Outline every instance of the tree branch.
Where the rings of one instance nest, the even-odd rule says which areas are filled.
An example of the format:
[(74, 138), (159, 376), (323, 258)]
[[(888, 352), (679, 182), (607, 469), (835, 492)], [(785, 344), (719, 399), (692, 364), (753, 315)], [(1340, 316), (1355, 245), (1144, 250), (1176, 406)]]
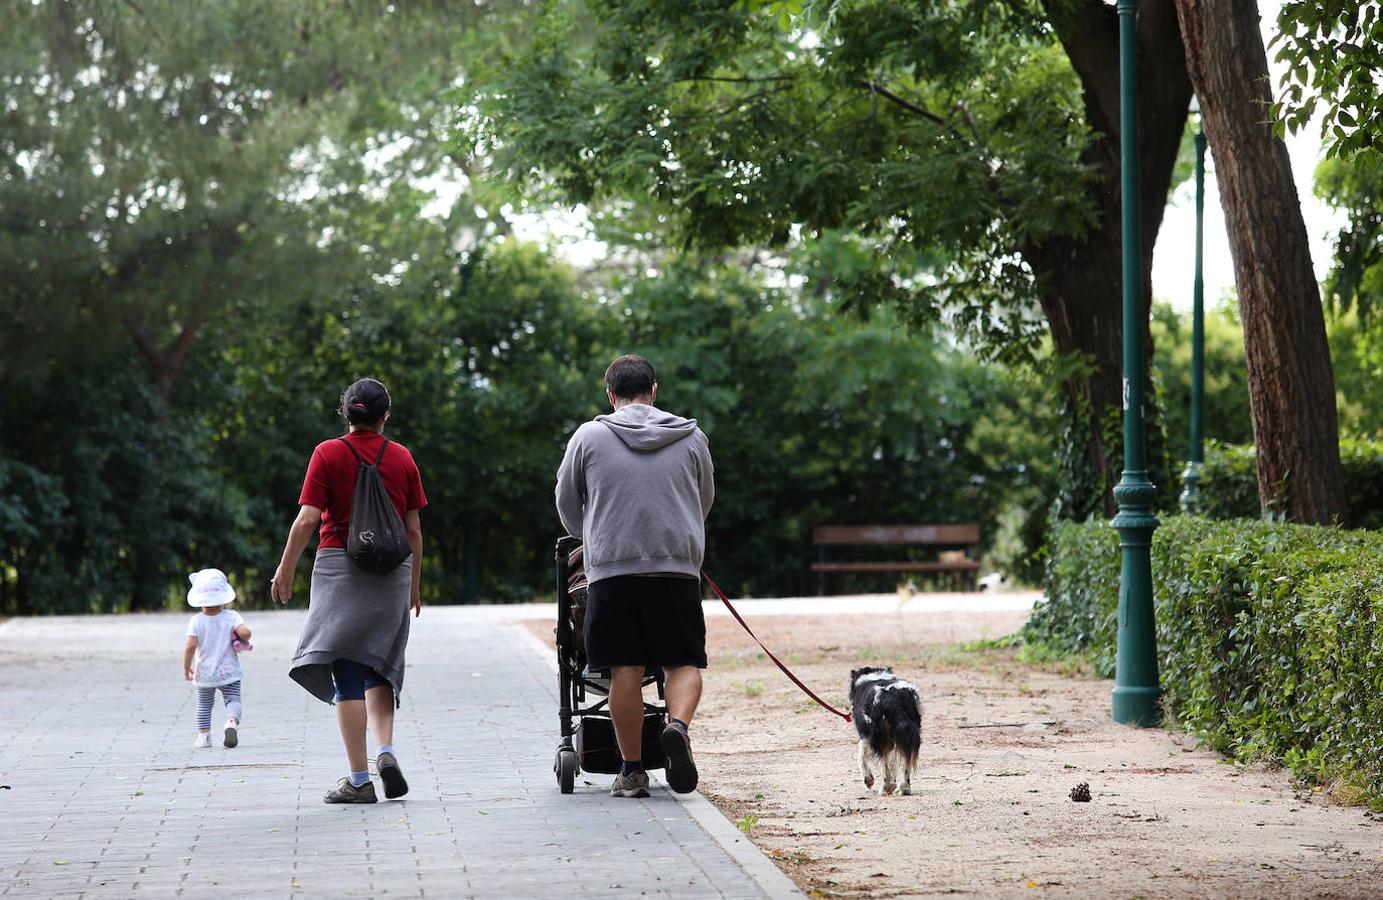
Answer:
[(946, 121), (942, 118), (894, 93), (878, 83), (873, 81), (862, 79), (855, 84), (865, 89), (916, 115), (939, 125), (946, 126)]
[(183, 326), (175, 340), (162, 355), (163, 371), (170, 379), (178, 374), (196, 336), (209, 319), (211, 311), (207, 308), (203, 308), (193, 318), (191, 322)]
[(743, 76), (738, 77), (728, 76), (690, 76), (677, 80), (684, 83), (688, 81), (699, 82), (751, 83), (792, 81), (794, 76), (786, 75), (753, 77)]
[(161, 355), (146, 333), (127, 316), (123, 320), (124, 327), (134, 343), (137, 349), (153, 373), (157, 374), (160, 367)]

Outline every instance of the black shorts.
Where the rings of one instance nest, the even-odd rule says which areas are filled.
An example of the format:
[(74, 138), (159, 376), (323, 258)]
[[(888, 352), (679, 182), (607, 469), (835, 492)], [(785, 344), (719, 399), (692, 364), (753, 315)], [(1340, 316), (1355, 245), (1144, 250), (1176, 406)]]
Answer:
[(656, 668), (686, 666), (706, 667), (705, 637), (706, 633), (698, 579), (669, 576), (639, 576), (629, 575), (604, 579), (590, 584), (584, 626), (588, 668), (593, 669), (640, 665)]

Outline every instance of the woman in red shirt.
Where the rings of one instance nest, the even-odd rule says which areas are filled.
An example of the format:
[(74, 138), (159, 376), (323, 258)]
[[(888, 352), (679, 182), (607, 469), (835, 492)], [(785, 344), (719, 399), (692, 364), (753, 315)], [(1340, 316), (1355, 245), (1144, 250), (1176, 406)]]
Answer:
[[(320, 537), (312, 574), (308, 615), (289, 675), (322, 701), (336, 704), (339, 728), (351, 770), (323, 799), (329, 803), (374, 803), (377, 799), (368, 771), (366, 732), (368, 722), (378, 742), (377, 766), (387, 799), (404, 795), (408, 789), (392, 745), (393, 720), (403, 680), (410, 608), (420, 615), (420, 565), (422, 542), (419, 512), (427, 503), (416, 464), (407, 449), (382, 435), (392, 405), (386, 388), (376, 379), (361, 378), (345, 390), (340, 410), (348, 426), (347, 435), (320, 443), (312, 453), (299, 502), (300, 506), (271, 586), (271, 596), (281, 604), (291, 600), (295, 568), (315, 531)], [(412, 555), (395, 569), (381, 576), (358, 567), (347, 553), (344, 543), (360, 461), (377, 465), (385, 490), (403, 521)]]

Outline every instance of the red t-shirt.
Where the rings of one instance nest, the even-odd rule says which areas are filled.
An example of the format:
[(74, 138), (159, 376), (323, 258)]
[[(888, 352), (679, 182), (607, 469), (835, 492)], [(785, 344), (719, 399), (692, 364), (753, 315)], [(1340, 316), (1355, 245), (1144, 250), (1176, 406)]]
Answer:
[[(384, 439), (377, 431), (359, 430), (345, 436), (350, 448), (337, 438), (323, 442), (315, 448), (310, 460), (299, 501), (299, 505), (309, 505), (322, 509), (322, 524), (319, 530), (319, 548), (345, 548), (344, 542), (336, 527), (338, 514), (343, 531), (347, 531), (358, 466), (357, 458), (351, 453), (351, 447), (368, 463), (373, 463)], [(409, 511), (427, 506), (418, 469), (410, 453), (403, 445), (391, 441), (379, 463), (381, 479), (401, 518)]]

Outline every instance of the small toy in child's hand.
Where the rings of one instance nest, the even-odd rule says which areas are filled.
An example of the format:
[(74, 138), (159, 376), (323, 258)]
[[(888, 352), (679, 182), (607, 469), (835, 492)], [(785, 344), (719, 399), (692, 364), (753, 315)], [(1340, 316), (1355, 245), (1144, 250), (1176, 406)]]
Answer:
[(233, 632), (232, 635), (232, 648), (236, 653), (253, 651), (253, 646), (248, 639), (242, 639)]

